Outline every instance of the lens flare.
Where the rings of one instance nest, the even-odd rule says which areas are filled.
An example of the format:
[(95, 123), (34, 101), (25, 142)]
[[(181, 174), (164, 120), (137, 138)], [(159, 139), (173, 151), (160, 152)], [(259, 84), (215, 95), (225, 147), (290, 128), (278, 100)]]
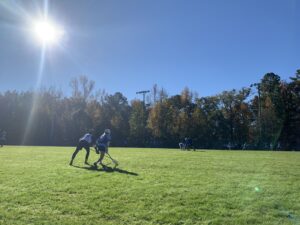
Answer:
[(33, 26), (33, 32), (37, 40), (43, 44), (44, 45), (51, 45), (59, 42), (64, 34), (64, 32), (62, 28), (52, 22), (48, 20), (42, 20), (35, 22)]

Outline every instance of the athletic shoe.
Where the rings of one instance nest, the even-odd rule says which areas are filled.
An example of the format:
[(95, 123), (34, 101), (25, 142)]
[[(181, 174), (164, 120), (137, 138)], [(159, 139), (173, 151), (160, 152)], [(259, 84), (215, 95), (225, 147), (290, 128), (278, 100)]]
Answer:
[(102, 164), (101, 164), (103, 172), (104, 171), (108, 170), (107, 169), (106, 165)]

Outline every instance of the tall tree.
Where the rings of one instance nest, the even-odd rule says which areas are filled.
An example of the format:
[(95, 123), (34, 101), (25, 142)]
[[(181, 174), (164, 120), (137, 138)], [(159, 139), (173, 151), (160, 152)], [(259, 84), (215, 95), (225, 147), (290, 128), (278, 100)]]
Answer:
[(282, 88), (282, 94), (284, 103), (285, 115), (285, 119), (283, 128), (281, 134), (280, 139), (280, 143), (281, 148), (285, 150), (290, 149), (300, 150), (300, 135), (299, 137), (300, 131), (300, 70), (297, 70), (295, 76), (290, 78), (292, 82), (288, 83), (284, 83), (281, 88)]
[(116, 146), (123, 146), (127, 145), (130, 132), (129, 129), (129, 123), (130, 107), (128, 104), (127, 98), (120, 93), (121, 92), (117, 92), (113, 95), (106, 96), (105, 101), (102, 106), (101, 118), (102, 122), (99, 133), (106, 128), (111, 128), (113, 136), (112, 144)]
[(282, 130), (285, 118), (285, 114), (283, 101), (281, 91), (281, 81), (280, 76), (273, 73), (268, 73), (263, 76), (260, 86), (261, 90), (261, 100), (262, 106), (261, 112), (262, 140), (265, 148), (273, 148), (276, 146)]
[(89, 131), (92, 126), (92, 119), (89, 114), (86, 110), (89, 99), (91, 97), (95, 82), (89, 79), (84, 75), (75, 78), (71, 80), (70, 85), (72, 89), (72, 96), (69, 100), (68, 103), (71, 116), (69, 118), (69, 126), (67, 126), (68, 132), (72, 134), (72, 143), (75, 143), (80, 136), (84, 133)]
[(250, 93), (250, 88), (244, 88), (239, 91), (234, 90), (230, 91), (225, 91), (219, 96), (223, 114), (225, 119), (227, 120), (228, 134), (228, 141), (233, 145), (237, 145), (241, 148), (242, 144), (248, 142), (248, 128), (250, 123), (247, 103), (245, 102), (248, 97)]
[(148, 115), (147, 110), (144, 103), (143, 102), (138, 100), (135, 100), (131, 102), (131, 112), (129, 121), (130, 129), (130, 144), (134, 146), (146, 146), (147, 142), (148, 141), (149, 141), (147, 126), (147, 121)]

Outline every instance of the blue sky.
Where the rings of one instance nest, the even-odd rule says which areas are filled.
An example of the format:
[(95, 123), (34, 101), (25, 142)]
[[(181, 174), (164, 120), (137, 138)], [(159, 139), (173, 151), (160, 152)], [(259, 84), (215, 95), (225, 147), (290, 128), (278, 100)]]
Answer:
[[(170, 95), (180, 93), (183, 88), (188, 87), (202, 96), (215, 95), (225, 90), (238, 89), (260, 80), (265, 73), (274, 72), (286, 80), (300, 68), (300, 15), (300, 0), (138, 0), (63, 0), (48, 0), (48, 16), (65, 28), (65, 36), (59, 46), (54, 46), (46, 52), (41, 84), (48, 87), (55, 86), (63, 90), (66, 94), (70, 93), (69, 80), (79, 75), (85, 75), (96, 82), (96, 89), (104, 89), (109, 93), (120, 91), (130, 100), (137, 97), (135, 91), (151, 89), (154, 83), (166, 89)], [(0, 0), (0, 93), (9, 90), (28, 90), (36, 86), (41, 56), (41, 47), (33, 38), (28, 20), (36, 18), (43, 10), (43, 1), (12, 1)]]

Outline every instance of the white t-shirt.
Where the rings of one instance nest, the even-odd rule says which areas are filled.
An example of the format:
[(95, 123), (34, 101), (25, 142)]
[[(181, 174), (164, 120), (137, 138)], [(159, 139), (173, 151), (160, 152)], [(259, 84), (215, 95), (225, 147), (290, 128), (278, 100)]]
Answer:
[(92, 135), (88, 133), (86, 134), (81, 138), (80, 137), (80, 141), (84, 140), (88, 142), (90, 145), (92, 142)]

